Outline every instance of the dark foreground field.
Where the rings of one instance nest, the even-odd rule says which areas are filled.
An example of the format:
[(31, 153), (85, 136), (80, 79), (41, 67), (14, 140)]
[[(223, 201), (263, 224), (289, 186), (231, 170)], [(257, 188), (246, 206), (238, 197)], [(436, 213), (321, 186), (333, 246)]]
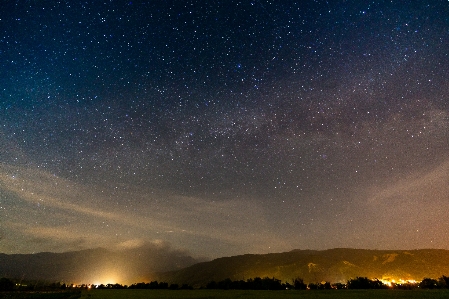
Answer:
[(119, 299), (123, 298), (138, 299), (145, 299), (149, 298), (154, 299), (213, 299), (238, 298), (247, 299), (265, 299), (288, 298), (315, 299), (340, 298), (345, 299), (362, 299), (366, 298), (379, 299), (399, 299), (403, 298), (412, 299), (416, 298), (437, 299), (449, 298), (449, 290), (360, 290), (300, 291), (291, 290), (281, 291), (257, 291), (251, 290), (247, 291), (233, 290), (181, 290), (177, 291), (169, 290), (129, 290), (97, 290), (83, 291), (81, 299)]
[(0, 292), (0, 299), (76, 299), (81, 298), (81, 291), (78, 290), (74, 291), (63, 291), (39, 292)]

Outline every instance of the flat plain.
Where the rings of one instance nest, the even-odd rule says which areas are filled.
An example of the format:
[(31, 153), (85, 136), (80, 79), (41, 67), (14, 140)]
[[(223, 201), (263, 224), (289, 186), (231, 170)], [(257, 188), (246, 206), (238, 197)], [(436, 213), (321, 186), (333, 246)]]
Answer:
[(352, 290), (338, 290), (300, 291), (291, 290), (281, 291), (266, 291), (244, 290), (162, 290), (136, 290), (125, 289), (121, 290), (94, 290), (82, 291), (81, 299), (119, 299), (123, 298), (136, 299), (179, 299), (226, 299), (230, 298), (253, 299), (279, 299), (284, 298), (288, 299), (292, 298), (311, 299), (328, 299), (332, 298), (351, 299), (403, 299), (401, 298), (414, 299), (422, 298), (431, 299), (438, 299), (449, 298), (449, 290)]

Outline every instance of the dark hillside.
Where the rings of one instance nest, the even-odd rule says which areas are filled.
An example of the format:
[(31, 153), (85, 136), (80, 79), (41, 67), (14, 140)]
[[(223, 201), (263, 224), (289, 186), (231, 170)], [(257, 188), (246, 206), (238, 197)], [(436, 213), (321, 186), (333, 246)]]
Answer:
[(273, 277), (289, 282), (296, 277), (302, 277), (306, 283), (326, 281), (335, 282), (345, 282), (349, 279), (359, 276), (371, 278), (394, 280), (421, 280), (425, 277), (437, 278), (449, 274), (449, 250), (371, 250), (338, 248), (322, 251), (298, 250), (282, 253), (255, 255), (250, 254), (238, 256), (219, 258), (209, 262), (200, 263), (178, 271), (160, 274), (158, 279), (170, 282), (186, 283), (198, 286), (203, 285), (212, 280), (219, 281), (228, 278), (232, 280), (243, 280), (256, 277)]

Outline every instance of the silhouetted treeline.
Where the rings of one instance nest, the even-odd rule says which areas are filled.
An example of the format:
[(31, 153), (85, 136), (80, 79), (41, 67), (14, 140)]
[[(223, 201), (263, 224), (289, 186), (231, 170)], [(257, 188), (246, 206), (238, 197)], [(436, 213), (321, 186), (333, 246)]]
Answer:
[(66, 290), (67, 288), (66, 284), (58, 282), (51, 282), (51, 283), (43, 281), (27, 280), (17, 280), (6, 278), (0, 278), (0, 291), (51, 291)]
[(241, 290), (284, 290), (288, 289), (303, 290), (311, 289), (315, 290), (322, 289), (337, 289), (346, 288), (346, 285), (340, 284), (331, 284), (330, 282), (320, 283), (315, 283), (305, 284), (302, 278), (296, 278), (292, 280), (292, 284), (288, 283), (289, 282), (283, 283), (279, 279), (266, 277), (264, 278), (257, 277), (246, 280), (233, 281), (229, 278), (218, 282), (213, 281), (209, 282), (206, 286), (207, 289), (221, 289), (226, 290), (230, 289)]
[(347, 284), (347, 288), (350, 289), (385, 289), (389, 287), (389, 286), (383, 283), (383, 282), (376, 279), (374, 280), (369, 279), (366, 277), (357, 277), (357, 278), (349, 280)]
[(168, 289), (172, 290), (185, 289), (193, 289), (193, 287), (187, 284), (184, 284), (180, 286), (177, 284), (169, 284), (165, 282), (161, 282), (153, 281), (149, 283), (139, 282), (141, 283), (135, 283), (129, 286), (117, 284), (109, 284), (105, 285), (101, 284), (99, 285), (95, 285), (94, 288), (101, 289)]
[(288, 283), (282, 283), (279, 279), (265, 277), (265, 278), (257, 277), (253, 279), (233, 281), (229, 278), (218, 282), (213, 281), (209, 282), (206, 286), (207, 289), (221, 289), (226, 290), (230, 289), (241, 290), (283, 290), (287, 289), (304, 290), (319, 290), (342, 289), (386, 289), (390, 288), (405, 289), (413, 289), (417, 288), (426, 289), (438, 289), (449, 288), (449, 277), (443, 276), (438, 279), (425, 278), (420, 282), (412, 283), (414, 282), (394, 283), (386, 284), (377, 279), (370, 279), (366, 277), (358, 277), (354, 279), (350, 279), (346, 284), (342, 283), (336, 283), (332, 284), (329, 282), (313, 283), (305, 284), (302, 278), (296, 278), (292, 280), (292, 284)]
[(448, 288), (449, 290), (449, 277), (443, 275), (443, 276), (438, 279), (439, 280), (429, 278), (425, 278), (419, 283), (419, 287), (425, 289), (435, 289)]
[(122, 285), (117, 283), (115, 284), (109, 284), (103, 285), (105, 284), (96, 285), (95, 288), (102, 289), (124, 289), (129, 287), (125, 285)]
[(412, 289), (416, 288), (425, 289), (449, 289), (449, 277), (443, 275), (439, 279), (425, 278), (420, 282), (413, 282), (395, 283), (393, 282), (389, 285), (385, 284), (378, 280), (371, 280), (365, 277), (357, 277), (356, 279), (352, 279), (348, 281), (347, 286), (348, 289), (384, 289), (388, 288), (407, 289)]
[[(329, 282), (313, 283), (305, 284), (302, 278), (298, 278), (292, 279), (291, 285), (289, 282), (283, 283), (279, 279), (266, 277), (264, 278), (257, 277), (244, 280), (233, 281), (229, 278), (218, 282), (214, 281), (207, 283), (206, 289), (239, 290), (284, 290), (288, 289), (303, 290), (349, 289), (385, 289), (389, 288), (404, 289), (413, 289), (417, 288), (424, 289), (449, 289), (449, 277), (443, 275), (439, 279), (425, 278), (420, 282), (410, 282), (396, 283), (392, 282), (388, 284), (376, 279), (370, 279), (366, 277), (358, 277), (348, 280), (346, 284), (342, 283), (336, 283), (332, 284)], [(6, 278), (0, 278), (0, 292), (19, 291), (48, 290), (53, 291), (58, 289), (63, 290), (70, 290), (94, 288), (101, 289), (159, 289), (178, 290), (193, 289), (192, 285), (184, 284), (180, 285), (154, 281), (147, 283), (142, 282), (133, 284), (129, 286), (118, 284), (103, 284), (97, 285), (91, 284), (73, 285), (68, 285), (59, 282), (55, 283), (40, 283), (36, 282), (18, 283), (13, 280)]]

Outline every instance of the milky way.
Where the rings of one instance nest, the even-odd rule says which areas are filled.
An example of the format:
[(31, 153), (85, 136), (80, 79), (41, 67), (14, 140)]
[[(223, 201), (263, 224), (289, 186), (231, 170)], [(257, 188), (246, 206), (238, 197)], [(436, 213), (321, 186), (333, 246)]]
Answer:
[(437, 1), (198, 1), (129, 1), (81, 2), (67, 0), (58, 2), (18, 1), (1, 4), (0, 41), (0, 253), (58, 252), (99, 247), (112, 248), (137, 247), (148, 242), (163, 242), (198, 257), (215, 257), (239, 254), (342, 247), (382, 249), (449, 248), (449, 215), (449, 134), (449, 2)]

